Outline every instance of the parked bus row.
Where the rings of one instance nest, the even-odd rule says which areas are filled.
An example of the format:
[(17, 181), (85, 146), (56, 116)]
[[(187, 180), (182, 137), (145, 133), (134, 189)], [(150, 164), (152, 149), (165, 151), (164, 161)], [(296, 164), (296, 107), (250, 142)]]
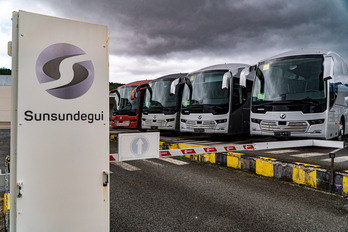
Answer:
[(211, 66), (189, 73), (181, 73), (168, 75), (152, 80), (134, 82), (120, 87), (116, 90), (115, 103), (112, 119), (113, 128), (130, 128), (142, 130), (168, 130), (184, 132), (219, 134), (227, 134), (231, 135), (249, 133), (253, 135), (284, 137), (306, 137), (327, 139), (336, 138), (341, 139), (346, 133), (346, 128), (348, 117), (348, 64), (336, 53), (323, 50), (297, 50), (284, 53), (262, 60), (255, 65), (241, 64), (223, 64)]

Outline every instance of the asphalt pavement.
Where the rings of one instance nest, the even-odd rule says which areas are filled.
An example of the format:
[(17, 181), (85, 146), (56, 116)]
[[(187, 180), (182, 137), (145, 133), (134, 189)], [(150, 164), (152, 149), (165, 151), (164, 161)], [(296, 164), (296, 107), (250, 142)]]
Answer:
[(123, 162), (110, 164), (111, 176), (110, 191), (110, 215), (111, 231), (250, 231), (284, 231), (323, 231), (348, 232), (348, 212), (344, 208), (348, 203), (347, 199), (339, 196), (298, 186), (293, 184), (259, 176), (237, 170), (225, 168), (209, 164), (203, 164), (192, 160), (176, 158), (155, 159)]

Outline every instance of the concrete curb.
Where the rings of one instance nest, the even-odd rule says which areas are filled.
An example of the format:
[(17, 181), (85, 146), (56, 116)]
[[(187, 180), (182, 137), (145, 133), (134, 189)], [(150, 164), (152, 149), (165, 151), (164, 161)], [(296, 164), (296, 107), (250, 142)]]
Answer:
[[(272, 158), (259, 156), (255, 157), (249, 157), (239, 153), (228, 152), (226, 153), (214, 153), (199, 155), (186, 155), (187, 158), (199, 161), (212, 163), (226, 167), (237, 169), (263, 176), (274, 178), (287, 181), (317, 189), (334, 192), (348, 197), (348, 173), (334, 172), (334, 183), (331, 190), (330, 185), (330, 170), (324, 169), (317, 165), (301, 163), (285, 163)], [(160, 150), (171, 149), (180, 149), (200, 147), (202, 146), (179, 143), (174, 143), (160, 142)]]

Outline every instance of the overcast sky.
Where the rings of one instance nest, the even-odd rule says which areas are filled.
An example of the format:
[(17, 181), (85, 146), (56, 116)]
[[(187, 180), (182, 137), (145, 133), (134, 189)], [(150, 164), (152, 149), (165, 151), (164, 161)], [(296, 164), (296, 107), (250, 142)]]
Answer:
[(110, 56), (110, 81), (124, 83), (146, 79), (154, 79), (167, 74), (182, 72), (189, 72), (215, 64), (235, 62), (241, 63), (254, 64), (260, 60), (290, 50), (304, 48), (319, 48), (335, 51), (348, 62), (348, 0), (342, 0), (194, 0), (20, 0), (0, 0), (0, 67), (11, 68), (11, 60), (7, 53), (7, 41), (11, 41), (11, 21), (12, 11), (22, 10), (42, 14), (82, 21), (109, 26), (110, 36), (109, 50)]

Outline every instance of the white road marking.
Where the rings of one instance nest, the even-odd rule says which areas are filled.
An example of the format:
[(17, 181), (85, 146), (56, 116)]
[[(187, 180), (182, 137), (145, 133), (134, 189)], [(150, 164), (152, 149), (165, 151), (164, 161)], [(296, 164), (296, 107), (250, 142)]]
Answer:
[(173, 164), (180, 165), (185, 165), (190, 163), (179, 160), (171, 158), (157, 158), (160, 160), (168, 162)]
[(270, 151), (266, 151), (266, 153), (273, 154), (280, 154), (287, 153), (298, 152), (298, 150), (290, 149), (285, 149), (283, 150), (278, 150)]
[(291, 155), (292, 157), (307, 158), (321, 156), (328, 156), (328, 153), (322, 153), (315, 152), (311, 153), (303, 153), (301, 154)]
[(134, 166), (124, 162), (114, 162), (111, 164), (121, 167), (121, 168), (126, 170), (129, 171), (135, 171), (142, 170)]
[(149, 160), (143, 160), (144, 163), (145, 161), (145, 163), (160, 167), (164, 166), (165, 165)]
[[(339, 163), (348, 161), (348, 156), (342, 156), (340, 157), (336, 157), (334, 160), (335, 163)], [(328, 159), (322, 159), (322, 161), (329, 162), (331, 162), (331, 158), (326, 158)]]

